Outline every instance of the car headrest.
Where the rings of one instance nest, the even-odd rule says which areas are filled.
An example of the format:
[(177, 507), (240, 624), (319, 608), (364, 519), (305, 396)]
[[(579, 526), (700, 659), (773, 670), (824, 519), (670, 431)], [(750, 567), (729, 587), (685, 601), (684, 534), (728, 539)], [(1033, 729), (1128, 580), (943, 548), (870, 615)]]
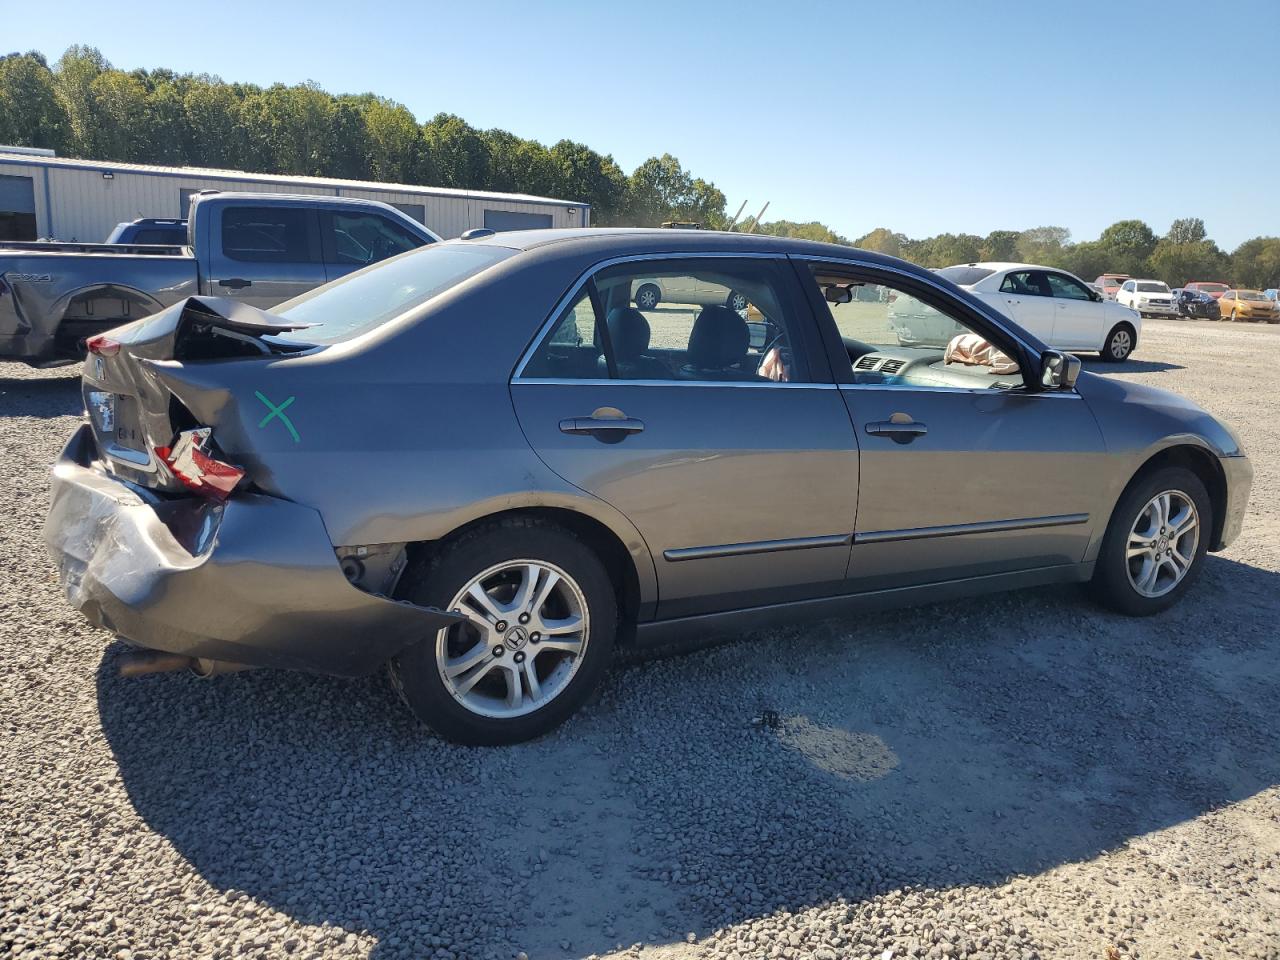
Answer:
[(700, 369), (718, 369), (732, 366), (744, 360), (749, 348), (750, 334), (746, 321), (737, 313), (726, 306), (705, 306), (696, 319), (691, 332), (687, 352), (687, 361), (689, 366)]
[(620, 362), (628, 362), (639, 358), (649, 347), (651, 332), (649, 323), (640, 311), (632, 307), (619, 307), (611, 310), (607, 318), (607, 325), (610, 339), (616, 359)]

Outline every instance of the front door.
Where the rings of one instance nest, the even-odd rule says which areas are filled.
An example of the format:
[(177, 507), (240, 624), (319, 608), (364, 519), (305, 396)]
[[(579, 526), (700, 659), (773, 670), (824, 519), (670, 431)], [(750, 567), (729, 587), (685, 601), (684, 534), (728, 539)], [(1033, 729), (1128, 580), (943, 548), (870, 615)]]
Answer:
[[(1027, 388), (1020, 367), (1033, 362), (1014, 338), (948, 293), (917, 280), (889, 276), (867, 268), (814, 264), (811, 269), (821, 291), (812, 291), (828, 329), (849, 354), (837, 378), (861, 447), (858, 512), (849, 570), (850, 589), (864, 591), (1078, 563), (1082, 560), (1093, 530), (1109, 518), (1094, 516), (1106, 454), (1101, 433), (1082, 397), (1074, 392), (1035, 392)], [(893, 302), (917, 298), (951, 319), (963, 332), (944, 344), (908, 343), (886, 331)], [(840, 288), (851, 283), (880, 295), (841, 302)]]
[(1103, 343), (1106, 334), (1104, 306), (1100, 300), (1095, 300), (1090, 290), (1074, 277), (1058, 272), (1046, 271), (1045, 277), (1052, 295), (1054, 319), (1052, 337), (1049, 341), (1053, 346), (1064, 349), (1098, 349)]
[[(534, 448), (554, 472), (623, 512), (644, 537), (658, 572), (660, 617), (665, 618), (837, 593), (843, 588), (856, 509), (858, 474), (857, 446), (843, 401), (816, 346), (811, 316), (789, 264), (781, 258), (700, 258), (626, 263), (603, 270), (578, 292), (514, 378), (512, 392), (519, 421)], [(759, 313), (763, 335), (752, 340), (744, 317), (724, 306), (660, 302), (646, 311), (632, 306), (638, 284), (656, 279), (681, 289), (708, 282), (742, 292)]]
[(209, 271), (207, 285), (210, 294), (240, 300), (262, 309), (268, 309), (324, 283), (327, 278), (321, 252), (318, 219), (315, 210), (294, 205), (265, 203), (252, 206), (234, 203), (216, 210), (208, 256)]

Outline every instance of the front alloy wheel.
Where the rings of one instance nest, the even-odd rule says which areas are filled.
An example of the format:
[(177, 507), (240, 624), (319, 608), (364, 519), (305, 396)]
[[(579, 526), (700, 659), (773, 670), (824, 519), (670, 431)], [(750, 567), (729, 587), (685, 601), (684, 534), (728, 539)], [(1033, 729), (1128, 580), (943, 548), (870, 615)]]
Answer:
[(1130, 327), (1122, 324), (1114, 328), (1109, 335), (1102, 351), (1102, 359), (1112, 362), (1122, 362), (1128, 358), (1134, 348), (1134, 337)]
[(1153, 497), (1139, 513), (1130, 531), (1126, 551), (1126, 562), (1130, 584), (1142, 597), (1155, 598), (1163, 596), (1175, 588), (1187, 575), (1195, 558), (1200, 536), (1200, 523), (1195, 504), (1187, 494), (1176, 490), (1166, 490)]

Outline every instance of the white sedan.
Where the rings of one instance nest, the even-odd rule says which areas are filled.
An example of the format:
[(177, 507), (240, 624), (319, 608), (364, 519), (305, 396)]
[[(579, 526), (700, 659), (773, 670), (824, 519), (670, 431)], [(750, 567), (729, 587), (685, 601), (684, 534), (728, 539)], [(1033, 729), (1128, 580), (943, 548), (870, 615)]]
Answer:
[(1172, 316), (1176, 315), (1172, 290), (1163, 282), (1156, 280), (1132, 279), (1125, 281), (1116, 295), (1115, 301), (1134, 310), (1141, 315), (1155, 314), (1165, 316)]
[(1136, 346), (1141, 330), (1141, 317), (1136, 311), (1116, 302), (1106, 300), (1076, 276), (1058, 269), (1028, 264), (986, 262), (958, 265), (940, 269), (935, 272), (999, 309), (1051, 347), (1074, 352), (1095, 351), (1106, 361), (1120, 362), (1128, 358)]

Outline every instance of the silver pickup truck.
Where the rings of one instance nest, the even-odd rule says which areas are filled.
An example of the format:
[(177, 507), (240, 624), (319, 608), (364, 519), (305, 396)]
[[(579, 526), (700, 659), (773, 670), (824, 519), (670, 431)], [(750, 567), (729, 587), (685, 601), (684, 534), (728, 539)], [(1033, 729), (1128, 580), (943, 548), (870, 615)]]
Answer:
[(42, 242), (0, 243), (0, 358), (46, 367), (82, 359), (87, 337), (157, 311), (191, 295), (227, 296), (264, 309), (379, 260), (441, 239), (388, 204), (348, 198), (210, 192), (192, 197), (186, 246), (151, 246)]

